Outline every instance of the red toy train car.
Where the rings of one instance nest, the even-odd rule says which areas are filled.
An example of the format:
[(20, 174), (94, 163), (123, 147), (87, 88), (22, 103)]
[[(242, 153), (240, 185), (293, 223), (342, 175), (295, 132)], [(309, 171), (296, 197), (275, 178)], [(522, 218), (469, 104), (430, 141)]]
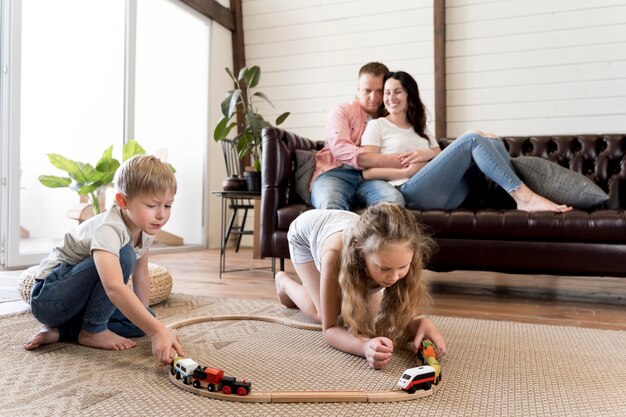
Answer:
[(212, 392), (221, 392), (225, 394), (235, 393), (241, 396), (249, 395), (251, 388), (251, 382), (244, 380), (238, 380), (234, 377), (230, 376), (225, 376), (223, 370), (198, 365), (193, 359), (178, 357), (173, 360), (171, 367), (171, 371), (172, 375), (176, 375), (176, 379), (182, 379), (183, 383), (187, 384), (191, 384), (196, 388), (204, 388)]

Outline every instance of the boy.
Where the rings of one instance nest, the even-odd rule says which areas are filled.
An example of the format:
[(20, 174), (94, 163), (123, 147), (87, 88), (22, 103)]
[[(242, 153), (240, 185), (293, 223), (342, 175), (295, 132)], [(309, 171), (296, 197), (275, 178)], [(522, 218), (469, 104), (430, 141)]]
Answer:
[[(115, 196), (116, 203), (106, 212), (89, 219), (66, 234), (61, 245), (53, 249), (49, 256), (41, 262), (31, 293), (31, 311), (42, 324), (41, 330), (24, 345), (25, 349), (32, 350), (41, 345), (63, 341), (75, 341), (84, 346), (110, 350), (123, 350), (132, 348), (137, 344), (128, 338), (148, 334), (152, 341), (152, 351), (159, 365), (171, 364), (171, 348), (182, 356), (184, 351), (174, 335), (155, 318), (155, 314), (148, 306), (150, 279), (148, 271), (148, 251), (158, 231), (168, 222), (176, 189), (176, 179), (168, 165), (152, 155), (138, 155), (124, 162), (115, 174), (118, 192)], [(133, 290), (126, 285), (132, 273)]]

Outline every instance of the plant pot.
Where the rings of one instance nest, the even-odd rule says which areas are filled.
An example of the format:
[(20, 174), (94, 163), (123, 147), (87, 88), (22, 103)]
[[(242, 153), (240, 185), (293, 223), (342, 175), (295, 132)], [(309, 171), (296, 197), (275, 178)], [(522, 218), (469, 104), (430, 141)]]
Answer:
[(244, 178), (246, 179), (247, 189), (248, 191), (261, 192), (261, 175), (260, 171), (251, 171), (249, 172), (244, 172)]
[(222, 183), (222, 187), (224, 191), (245, 191), (247, 188), (246, 180), (236, 175), (234, 175), (225, 179)]

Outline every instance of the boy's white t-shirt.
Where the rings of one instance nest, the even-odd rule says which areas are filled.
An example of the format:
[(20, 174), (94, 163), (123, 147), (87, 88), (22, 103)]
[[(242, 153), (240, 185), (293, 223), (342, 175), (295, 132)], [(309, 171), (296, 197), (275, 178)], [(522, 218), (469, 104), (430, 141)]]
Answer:
[[(396, 154), (419, 149), (429, 149), (439, 146), (436, 140), (427, 132), (429, 139), (424, 138), (418, 135), (412, 127), (406, 128), (402, 128), (394, 124), (382, 116), (381, 118), (370, 121), (367, 125), (361, 139), (361, 146), (374, 146), (378, 147), (381, 154)], [(397, 186), (407, 181), (407, 179), (400, 179), (388, 181), (392, 185)]]
[[(86, 258), (92, 255), (92, 251), (96, 249), (106, 251), (118, 256), (121, 248), (132, 242), (131, 232), (121, 216), (121, 211), (117, 205), (113, 205), (110, 209), (85, 221), (66, 234), (61, 244), (53, 249), (47, 257), (41, 261), (38, 272), (34, 279), (44, 279), (57, 265), (64, 263), (75, 265)], [(141, 258), (148, 250), (156, 237), (142, 232), (142, 240), (139, 246), (133, 246), (137, 259)]]

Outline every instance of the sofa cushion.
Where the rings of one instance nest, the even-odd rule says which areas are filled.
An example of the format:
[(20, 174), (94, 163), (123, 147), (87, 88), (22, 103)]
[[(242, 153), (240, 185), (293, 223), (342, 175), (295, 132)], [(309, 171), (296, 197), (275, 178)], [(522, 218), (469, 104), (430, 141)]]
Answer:
[(310, 182), (315, 169), (315, 155), (316, 151), (296, 149), (295, 152), (296, 159), (295, 174), (295, 190), (297, 194), (305, 203), (310, 204)]
[(521, 180), (530, 188), (537, 193), (557, 203), (569, 205), (576, 208), (589, 209), (599, 206), (607, 202), (609, 197), (602, 189), (591, 180), (583, 175), (542, 158), (530, 156), (519, 156), (510, 160)]

